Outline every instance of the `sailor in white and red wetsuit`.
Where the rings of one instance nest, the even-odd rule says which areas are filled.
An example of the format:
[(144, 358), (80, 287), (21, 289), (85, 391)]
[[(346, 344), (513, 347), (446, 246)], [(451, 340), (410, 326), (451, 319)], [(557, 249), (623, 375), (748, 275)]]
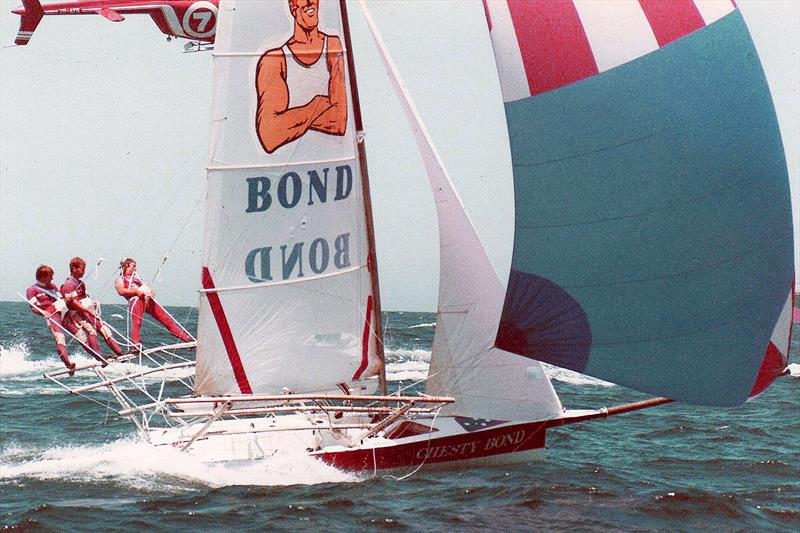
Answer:
[(178, 325), (165, 309), (154, 300), (155, 292), (143, 282), (136, 271), (136, 262), (131, 258), (127, 258), (120, 262), (121, 273), (116, 282), (115, 286), (118, 293), (129, 301), (129, 312), (131, 320), (130, 337), (133, 344), (139, 347), (141, 343), (140, 332), (144, 311), (158, 320), (174, 336), (184, 342), (193, 341), (192, 337)]
[(85, 272), (86, 261), (79, 257), (73, 257), (69, 264), (71, 274), (61, 286), (61, 292), (68, 306), (68, 311), (64, 319), (65, 326), (73, 334), (80, 329), (84, 330), (89, 337), (93, 335), (96, 337), (98, 332), (116, 356), (122, 355), (123, 351), (114, 338), (108, 325), (103, 322), (99, 315), (99, 303), (91, 299), (86, 292), (86, 287), (82, 278)]
[(45, 317), (48, 327), (54, 338), (59, 357), (69, 370), (69, 375), (74, 375), (76, 365), (70, 361), (67, 349), (62, 318), (62, 314), (67, 308), (55, 284), (52, 283), (53, 269), (46, 265), (40, 265), (36, 271), (36, 283), (27, 289), (26, 296), (32, 312)]

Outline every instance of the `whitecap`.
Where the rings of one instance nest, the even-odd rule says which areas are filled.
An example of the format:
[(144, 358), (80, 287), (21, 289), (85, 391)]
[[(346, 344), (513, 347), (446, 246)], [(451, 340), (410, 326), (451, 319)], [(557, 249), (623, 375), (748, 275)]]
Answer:
[(414, 371), (427, 372), (429, 368), (429, 364), (425, 362), (419, 361), (408, 361), (400, 363), (390, 363), (386, 365), (387, 372)]
[(433, 323), (425, 323), (413, 325), (408, 327), (407, 329), (426, 328), (434, 327), (436, 326), (436, 322), (431, 322)]
[(431, 354), (431, 350), (419, 349), (396, 349), (394, 350), (386, 350), (385, 355), (387, 363), (399, 363), (407, 361), (419, 361), (430, 362)]
[(36, 360), (31, 358), (31, 353), (29, 347), (24, 343), (17, 343), (8, 347), (0, 346), (0, 377), (5, 379), (9, 377), (19, 377), (35, 373), (40, 374), (41, 372), (54, 366), (55, 362), (52, 360)]
[(422, 381), (426, 379), (428, 375), (427, 370), (423, 372), (408, 371), (388, 372), (386, 377), (387, 381), (391, 382), (400, 381)]

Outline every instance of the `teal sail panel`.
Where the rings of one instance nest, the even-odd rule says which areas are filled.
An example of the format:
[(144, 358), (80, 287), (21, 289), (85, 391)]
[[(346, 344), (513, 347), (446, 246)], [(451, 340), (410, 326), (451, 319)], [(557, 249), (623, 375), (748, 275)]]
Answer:
[[(516, 221), (512, 269), (496, 343), (499, 348), (676, 400), (704, 405), (736, 405), (751, 396), (765, 356), (786, 327), (778, 324), (793, 290), (793, 253), (790, 194), (781, 138), (769, 90), (758, 57), (738, 9), (718, 19), (677, 39), (659, 39), (653, 50), (605, 69), (597, 55), (574, 79), (536, 90), (532, 81), (526, 95), (503, 89), (514, 170)], [(511, 20), (526, 69), (536, 59), (524, 52), (525, 24), (536, 24), (533, 16)], [(596, 35), (586, 29), (583, 39), (569, 41), (572, 56), (595, 45)], [(777, 364), (772, 364), (767, 383), (782, 371), (788, 351), (788, 334)], [(505, 21), (489, 12), (496, 55), (499, 50), (495, 34)], [(526, 7), (510, 1), (510, 11)], [(556, 26), (563, 16), (544, 22)], [(498, 56), (502, 82), (505, 70)]]

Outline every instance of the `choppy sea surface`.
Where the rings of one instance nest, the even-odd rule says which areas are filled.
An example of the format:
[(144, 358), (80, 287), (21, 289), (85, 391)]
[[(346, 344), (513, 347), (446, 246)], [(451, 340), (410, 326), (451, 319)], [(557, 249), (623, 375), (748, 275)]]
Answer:
[[(393, 530), (424, 531), (571, 531), (639, 530), (799, 531), (800, 522), (800, 376), (783, 377), (757, 399), (737, 408), (715, 409), (672, 404), (599, 421), (547, 430), (547, 460), (509, 467), (428, 473), (424, 469), (409, 477), (352, 475), (299, 455), (278, 455), (248, 466), (205, 465), (177, 451), (156, 451), (138, 440), (132, 424), (117, 418), (109, 392), (94, 392), (90, 398), (70, 395), (40, 375), (60, 364), (42, 318), (32, 315), (23, 304), (4, 302), (0, 304), (0, 527), (14, 531), (114, 531), (137, 530), (190, 531), (370, 531)], [(386, 313), (387, 369), (392, 388), (412, 385), (427, 373), (435, 321), (433, 313)], [(566, 408), (595, 408), (644, 399), (639, 393), (570, 372), (549, 368), (549, 372)], [(170, 311), (193, 331), (196, 324), (196, 309), (171, 307)], [(103, 316), (124, 332), (124, 310), (106, 305)], [(150, 344), (171, 341), (157, 327), (145, 325), (144, 337)], [(800, 327), (794, 327), (791, 361), (797, 374)], [(72, 342), (70, 351), (77, 363), (90, 361)]]

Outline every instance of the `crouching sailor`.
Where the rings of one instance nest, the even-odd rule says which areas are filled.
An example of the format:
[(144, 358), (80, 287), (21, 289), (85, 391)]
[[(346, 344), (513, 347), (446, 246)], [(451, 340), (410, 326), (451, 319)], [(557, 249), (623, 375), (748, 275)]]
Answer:
[(96, 343), (98, 332), (116, 356), (122, 355), (123, 351), (113, 336), (109, 327), (100, 317), (99, 303), (91, 299), (87, 293), (85, 284), (82, 278), (85, 272), (86, 261), (79, 257), (73, 257), (69, 263), (70, 275), (61, 286), (61, 292), (68, 306), (68, 311), (65, 317), (65, 325), (73, 334), (81, 328), (91, 340), (93, 335)]
[(140, 347), (141, 342), (140, 333), (144, 312), (148, 313), (160, 322), (174, 336), (184, 342), (189, 342), (194, 339), (180, 326), (162, 306), (154, 300), (155, 291), (145, 284), (139, 276), (136, 270), (136, 262), (131, 258), (126, 258), (120, 262), (121, 273), (116, 281), (115, 286), (118, 293), (128, 300), (129, 309), (130, 329), (130, 339), (133, 344)]
[(40, 265), (36, 270), (36, 283), (27, 289), (26, 297), (33, 313), (42, 315), (46, 320), (49, 329), (55, 339), (58, 356), (69, 370), (69, 376), (74, 375), (76, 364), (70, 361), (66, 345), (62, 315), (67, 309), (66, 303), (62, 299), (57, 287), (52, 282), (54, 272), (52, 268), (46, 265)]

